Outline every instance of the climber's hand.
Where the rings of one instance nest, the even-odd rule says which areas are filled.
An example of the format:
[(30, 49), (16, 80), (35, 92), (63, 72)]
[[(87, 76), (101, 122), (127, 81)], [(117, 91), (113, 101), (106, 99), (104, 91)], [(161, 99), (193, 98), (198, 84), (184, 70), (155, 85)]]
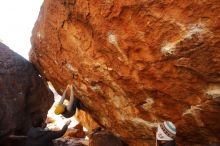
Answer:
[(70, 84), (68, 84), (66, 88), (70, 88)]

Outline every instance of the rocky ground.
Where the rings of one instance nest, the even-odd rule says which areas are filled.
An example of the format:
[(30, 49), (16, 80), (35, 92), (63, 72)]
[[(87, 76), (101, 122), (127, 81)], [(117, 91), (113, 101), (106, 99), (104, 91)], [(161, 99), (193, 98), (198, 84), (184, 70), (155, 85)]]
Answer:
[(80, 138), (76, 139), (77, 138), (74, 139), (60, 138), (56, 140), (55, 139), (54, 144), (56, 146), (88, 146), (88, 142), (89, 144), (88, 140), (82, 139), (83, 138), (79, 139)]

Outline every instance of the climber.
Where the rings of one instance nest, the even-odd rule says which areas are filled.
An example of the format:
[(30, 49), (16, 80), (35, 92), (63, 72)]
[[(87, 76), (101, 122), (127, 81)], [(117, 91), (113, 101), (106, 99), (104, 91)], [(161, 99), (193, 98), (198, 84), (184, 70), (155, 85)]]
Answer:
[(28, 132), (27, 137), (26, 146), (54, 146), (52, 140), (60, 137), (64, 135), (65, 131), (66, 132), (69, 125), (71, 121), (67, 121), (65, 125), (63, 126), (62, 130), (58, 131), (55, 131), (45, 130), (46, 125), (42, 117), (40, 116), (41, 117), (37, 117), (33, 120), (32, 125), (33, 127), (30, 128)]
[(169, 121), (165, 121), (162, 123), (158, 124), (156, 135), (156, 146), (177, 146), (175, 141), (176, 131), (175, 125), (171, 122)]
[[(76, 108), (80, 109), (81, 105), (80, 107), (80, 102), (77, 97), (74, 98), (73, 88), (72, 85), (68, 85), (65, 90), (60, 101), (57, 105), (54, 112), (58, 115), (61, 114), (66, 118), (69, 118), (73, 116), (74, 114), (75, 116)], [(65, 99), (66, 93), (68, 88), (70, 88), (70, 100), (68, 105), (64, 105), (63, 103)]]

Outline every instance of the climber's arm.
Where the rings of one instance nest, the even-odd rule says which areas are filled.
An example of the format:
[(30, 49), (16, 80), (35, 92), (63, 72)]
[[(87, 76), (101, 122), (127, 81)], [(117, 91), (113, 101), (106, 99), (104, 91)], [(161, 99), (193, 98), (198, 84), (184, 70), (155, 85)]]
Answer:
[(59, 104), (63, 104), (63, 103), (65, 99), (67, 90), (69, 87), (69, 86), (68, 84), (64, 92), (63, 93), (63, 94), (59, 102)]
[(71, 111), (73, 106), (74, 100), (74, 94), (72, 85), (70, 85), (70, 93), (71, 91), (70, 95), (70, 99), (69, 103), (66, 108), (68, 110), (66, 111)]
[(74, 116), (76, 112), (76, 108), (80, 108), (80, 102), (78, 98), (73, 96), (75, 95), (74, 94), (72, 84), (70, 87), (70, 99), (69, 103), (66, 107), (66, 112), (62, 113), (63, 116), (67, 118), (69, 118), (73, 116), (73, 114)]

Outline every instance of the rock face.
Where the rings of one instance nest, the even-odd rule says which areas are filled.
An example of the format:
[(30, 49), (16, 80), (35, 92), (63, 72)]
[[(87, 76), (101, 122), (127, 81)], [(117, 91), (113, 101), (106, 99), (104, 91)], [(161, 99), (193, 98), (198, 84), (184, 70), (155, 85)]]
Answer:
[(177, 142), (184, 145), (203, 144), (220, 141), (220, 98), (220, 16), (220, 0), (191, 1), (173, 0), (168, 1), (136, 0), (45, 0), (33, 31), (32, 42), (32, 50), (30, 54), (30, 59), (42, 73), (46, 80), (51, 81), (57, 91), (62, 92), (70, 81), (74, 81), (75, 92), (86, 108), (86, 112), (90, 114), (98, 123), (123, 139), (130, 145), (139, 146), (146, 144), (153, 145), (155, 141), (154, 131), (157, 123), (166, 120), (172, 121), (177, 126)]
[(80, 123), (78, 124), (72, 128), (69, 128), (65, 134), (64, 136), (70, 138), (85, 138), (86, 134), (84, 130), (83, 132), (83, 127)]
[(100, 125), (94, 121), (94, 119), (84, 111), (82, 110), (77, 110), (75, 116), (76, 120), (79, 121), (80, 121), (80, 122), (83, 126), (84, 127), (88, 130), (88, 133), (91, 133), (93, 129), (95, 129), (99, 127), (100, 127)]
[(31, 125), (31, 120), (34, 116), (39, 115), (46, 116), (48, 109), (50, 108), (53, 97), (51, 92), (48, 88), (44, 83), (42, 79), (34, 68), (32, 64), (19, 55), (12, 51), (6, 46), (0, 42), (0, 135), (0, 139), (6, 135), (11, 133), (18, 134), (24, 134)]
[(127, 146), (125, 145), (124, 145), (122, 141), (117, 137), (112, 134), (112, 133), (108, 131), (102, 130), (103, 131), (98, 131), (94, 133), (90, 136), (89, 145), (90, 146)]

